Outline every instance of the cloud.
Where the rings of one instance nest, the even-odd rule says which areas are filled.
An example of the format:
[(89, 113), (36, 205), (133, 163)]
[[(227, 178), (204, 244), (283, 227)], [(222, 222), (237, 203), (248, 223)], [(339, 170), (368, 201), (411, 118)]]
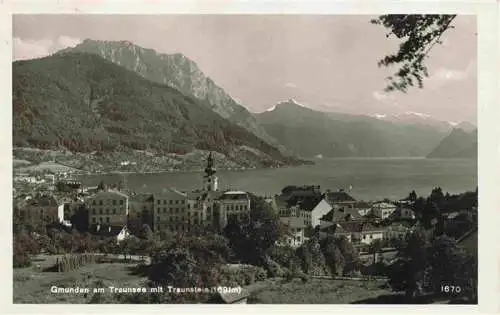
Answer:
[(81, 42), (81, 40), (77, 38), (73, 38), (65, 36), (60, 36), (55, 39), (42, 39), (38, 40), (26, 39), (22, 39), (18, 37), (14, 37), (13, 42), (13, 56), (14, 60), (21, 60), (41, 58), (49, 55), (55, 52), (64, 48), (71, 47), (75, 46)]
[(285, 87), (290, 88), (295, 88), (298, 86), (296, 84), (292, 83), (288, 82), (290, 83), (287, 83), (286, 82)]
[(474, 60), (471, 60), (465, 69), (461, 70), (444, 68), (444, 67), (437, 69), (434, 73), (429, 79), (440, 81), (461, 81), (467, 79), (471, 75), (475, 74), (476, 70), (476, 64)]
[(372, 97), (379, 101), (394, 100), (394, 96), (390, 94), (384, 93), (377, 91), (373, 91), (372, 93)]
[(435, 73), (433, 77), (438, 80), (445, 80), (460, 81), (466, 79), (468, 76), (468, 72), (466, 71), (455, 70), (453, 69), (439, 68)]

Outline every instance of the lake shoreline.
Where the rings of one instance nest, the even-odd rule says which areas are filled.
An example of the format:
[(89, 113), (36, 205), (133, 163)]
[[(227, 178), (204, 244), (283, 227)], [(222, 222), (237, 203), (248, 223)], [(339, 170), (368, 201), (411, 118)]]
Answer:
[[(477, 186), (477, 163), (473, 160), (386, 159), (368, 160), (339, 159), (327, 160), (323, 159), (314, 165), (305, 165), (290, 167), (250, 169), (242, 170), (228, 170), (220, 169), (216, 172), (219, 179), (219, 189), (241, 190), (264, 196), (271, 196), (280, 192), (287, 185), (318, 185), (322, 188), (334, 191), (341, 189), (348, 191), (352, 187), (351, 193), (357, 200), (375, 200), (387, 198), (395, 200), (405, 197), (414, 189), (418, 195), (428, 195), (432, 189), (439, 186), (446, 192), (457, 193), (469, 190), (474, 190)], [(181, 191), (191, 191), (202, 188), (202, 172), (198, 170), (181, 172), (158, 172), (140, 173), (134, 172), (126, 173), (122, 172), (104, 173), (76, 176), (86, 186), (97, 186), (102, 179), (107, 184), (115, 184), (125, 178), (130, 189), (136, 192), (160, 192), (166, 188), (175, 188)]]

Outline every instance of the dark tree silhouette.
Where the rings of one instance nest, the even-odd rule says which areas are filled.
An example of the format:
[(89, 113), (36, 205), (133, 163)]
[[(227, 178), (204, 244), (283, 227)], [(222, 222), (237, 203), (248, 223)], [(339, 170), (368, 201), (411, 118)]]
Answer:
[(429, 53), (436, 44), (441, 44), (441, 37), (446, 30), (453, 28), (452, 23), (457, 15), (412, 15), (383, 15), (371, 21), (372, 24), (382, 25), (390, 31), (386, 35), (387, 38), (394, 36), (402, 41), (399, 47), (398, 51), (385, 57), (379, 61), (378, 65), (386, 67), (398, 66), (398, 70), (391, 76), (387, 78), (389, 83), (385, 90), (387, 92), (398, 90), (398, 91), (407, 92), (408, 88), (416, 85), (421, 89), (423, 86), (423, 78), (428, 77), (428, 73), (425, 61)]

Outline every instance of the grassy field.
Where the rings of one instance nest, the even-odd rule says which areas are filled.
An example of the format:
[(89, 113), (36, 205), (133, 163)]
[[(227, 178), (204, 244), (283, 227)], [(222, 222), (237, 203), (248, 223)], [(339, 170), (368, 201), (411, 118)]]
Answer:
[(382, 295), (393, 295), (394, 293), (388, 288), (384, 288), (384, 282), (377, 281), (367, 282), (358, 281), (311, 279), (304, 283), (299, 279), (295, 279), (291, 282), (279, 281), (270, 282), (264, 287), (255, 288), (252, 292), (248, 302), (256, 304), (345, 304), (357, 302), (367, 299), (372, 299)]
[[(132, 270), (136, 263), (102, 263), (89, 265), (81, 268), (79, 270), (65, 273), (43, 271), (44, 269), (53, 265), (55, 261), (55, 257), (51, 257), (38, 261), (34, 261), (33, 267), (14, 269), (13, 276), (13, 303), (40, 303), (44, 304), (59, 303), (70, 303), (74, 304), (89, 303), (93, 295), (92, 289), (99, 287), (108, 288), (109, 286), (130, 288), (135, 287), (144, 287), (146, 278), (135, 275)], [(91, 294), (51, 293), (50, 289), (52, 286), (65, 287), (72, 287), (91, 288)], [(106, 289), (105, 300), (112, 302), (113, 298), (110, 293)]]

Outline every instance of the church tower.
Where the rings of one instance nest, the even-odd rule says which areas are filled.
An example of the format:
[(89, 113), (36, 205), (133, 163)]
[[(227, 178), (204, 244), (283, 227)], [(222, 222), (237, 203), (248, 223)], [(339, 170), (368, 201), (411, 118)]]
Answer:
[(203, 189), (206, 191), (217, 191), (218, 189), (218, 180), (217, 176), (215, 176), (216, 171), (213, 165), (214, 165), (213, 156), (212, 158), (212, 153), (211, 151), (207, 159), (207, 165), (205, 169), (205, 174), (203, 177)]

